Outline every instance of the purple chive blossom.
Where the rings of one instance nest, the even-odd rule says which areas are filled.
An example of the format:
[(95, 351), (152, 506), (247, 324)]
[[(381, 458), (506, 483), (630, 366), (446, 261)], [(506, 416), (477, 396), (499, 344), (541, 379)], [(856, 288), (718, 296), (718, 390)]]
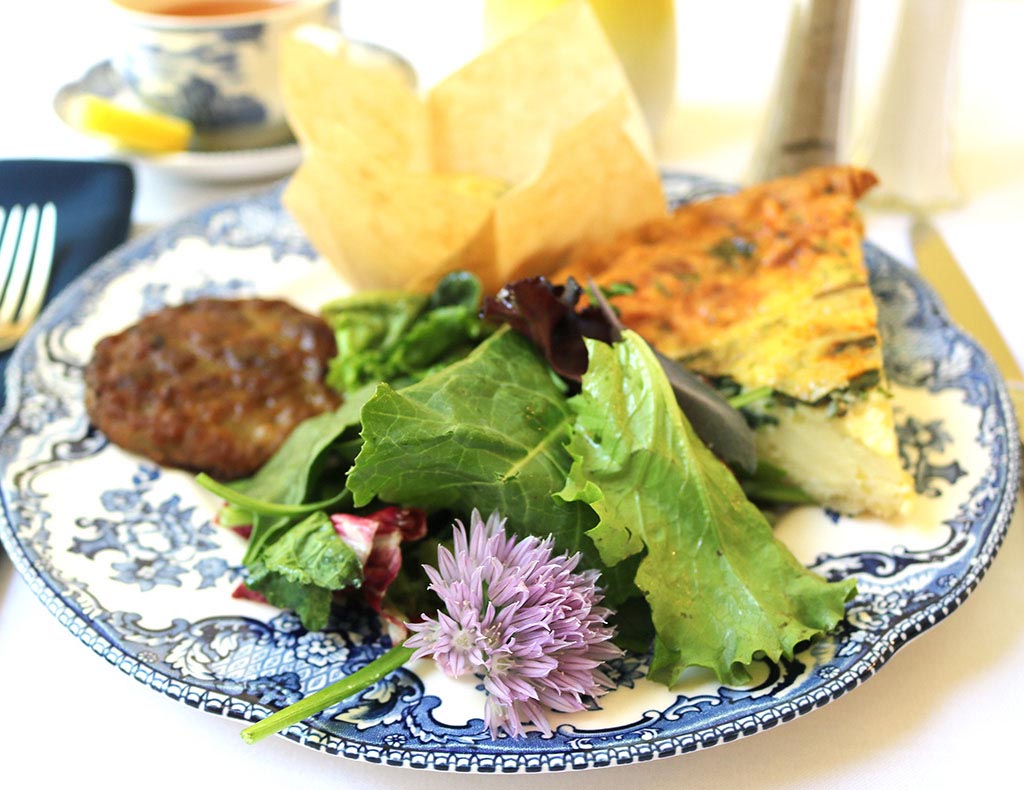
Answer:
[(412, 660), (432, 656), (444, 672), (453, 678), (468, 673), (481, 674), (487, 693), (484, 721), (495, 739), (501, 729), (513, 736), (524, 735), (522, 723), (531, 723), (548, 735), (552, 732), (544, 711), (572, 712), (584, 710), (583, 696), (599, 697), (615, 685), (599, 668), (607, 660), (622, 654), (610, 641), (615, 631), (605, 623), (612, 612), (599, 604), (603, 597), (596, 585), (599, 574), (593, 570), (576, 571), (580, 555), (552, 557), (553, 540), (530, 537), (521, 540), (505, 535), (504, 519), (493, 513), (486, 523), (474, 509), (468, 535), (461, 522), (455, 522), (454, 553), (439, 547), (437, 568), (424, 567), (446, 610), (407, 627), (413, 632), (404, 645), (415, 650)]

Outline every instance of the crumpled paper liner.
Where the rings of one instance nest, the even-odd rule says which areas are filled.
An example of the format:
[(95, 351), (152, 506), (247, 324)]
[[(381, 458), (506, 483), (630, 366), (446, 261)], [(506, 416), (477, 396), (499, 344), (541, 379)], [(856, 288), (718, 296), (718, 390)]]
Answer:
[(356, 288), (428, 288), (445, 272), (464, 268), (478, 274), (489, 292), (512, 279), (555, 271), (574, 246), (609, 239), (625, 229), (666, 214), (666, 206), (646, 127), (624, 72), (596, 17), (585, 2), (571, 2), (480, 56), (420, 97), (399, 67), (366, 62), (367, 55), (327, 28), (302, 28), (285, 44), (283, 81), (290, 122), (304, 150), (304, 160), (285, 190), (284, 202), (317, 249)]

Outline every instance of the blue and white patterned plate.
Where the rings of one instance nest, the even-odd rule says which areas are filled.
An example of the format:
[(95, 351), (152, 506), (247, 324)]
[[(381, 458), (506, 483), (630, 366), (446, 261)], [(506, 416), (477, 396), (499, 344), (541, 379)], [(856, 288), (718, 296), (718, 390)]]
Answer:
[[(64, 292), (20, 345), (9, 366), (0, 455), (3, 542), (20, 572), (49, 610), (95, 652), (140, 681), (195, 708), (250, 722), (338, 679), (376, 657), (387, 643), (376, 620), (361, 612), (338, 611), (326, 632), (306, 633), (293, 614), (231, 597), (243, 551), (241, 539), (212, 525), (216, 502), (185, 473), (163, 469), (112, 446), (88, 424), (83, 405), (83, 369), (97, 340), (156, 308), (205, 295), (285, 295), (309, 310), (344, 290), (283, 210), (278, 189), (253, 198), (216, 205), (114, 252)], [(377, 763), (453, 771), (528, 772), (602, 767), (682, 754), (760, 732), (821, 706), (857, 687), (907, 642), (955, 610), (982, 578), (1008, 528), (1020, 474), (1020, 450), (1013, 413), (1004, 387), (988, 357), (950, 322), (930, 289), (880, 249), (865, 245), (892, 378), (903, 459), (916, 480), (919, 495), (912, 513), (899, 523), (846, 518), (814, 508), (797, 508), (778, 524), (778, 534), (805, 563), (831, 578), (856, 574), (860, 590), (839, 630), (781, 665), (761, 664), (748, 687), (722, 687), (701, 670), (690, 671), (672, 692), (646, 680), (644, 657), (628, 656), (612, 668), (619, 687), (585, 713), (559, 717), (554, 735), (492, 741), (482, 726), (482, 691), (476, 683), (448, 680), (426, 662), (406, 667), (353, 699), (285, 732), (286, 737), (315, 749)], [(665, 186), (675, 199), (693, 199), (722, 189), (710, 181), (669, 174)]]

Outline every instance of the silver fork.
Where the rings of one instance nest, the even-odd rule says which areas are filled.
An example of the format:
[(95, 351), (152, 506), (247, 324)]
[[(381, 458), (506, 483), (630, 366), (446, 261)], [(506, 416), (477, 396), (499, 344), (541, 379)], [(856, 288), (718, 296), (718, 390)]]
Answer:
[(53, 263), (57, 216), (54, 203), (46, 203), (41, 209), (33, 203), (24, 208), (18, 204), (7, 210), (0, 207), (0, 272), (2, 280), (2, 295), (0, 299), (0, 352), (10, 348), (18, 341), (38, 315), (43, 303)]

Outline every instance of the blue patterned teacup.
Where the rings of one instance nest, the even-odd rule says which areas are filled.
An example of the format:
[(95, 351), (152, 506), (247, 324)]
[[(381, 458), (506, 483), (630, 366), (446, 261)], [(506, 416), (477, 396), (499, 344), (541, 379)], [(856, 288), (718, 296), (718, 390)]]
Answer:
[(338, 0), (111, 0), (117, 14), (125, 23), (125, 49), (112, 60), (125, 82), (141, 102), (152, 109), (190, 120), (196, 131), (193, 147), (202, 150), (241, 149), (277, 145), (293, 140), (286, 118), (278, 77), (278, 58), (282, 39), (293, 27), (308, 23), (337, 27)]

